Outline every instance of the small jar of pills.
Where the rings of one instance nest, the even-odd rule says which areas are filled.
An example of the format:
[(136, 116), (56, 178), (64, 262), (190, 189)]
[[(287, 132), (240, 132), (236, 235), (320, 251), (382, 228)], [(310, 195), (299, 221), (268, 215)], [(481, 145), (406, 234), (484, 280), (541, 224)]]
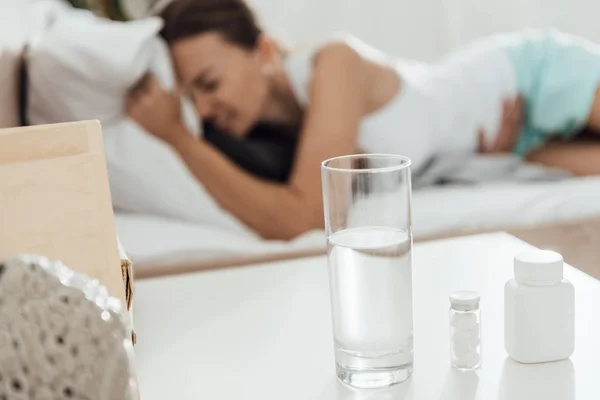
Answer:
[(454, 367), (463, 370), (473, 370), (479, 368), (482, 362), (481, 334), (480, 296), (477, 292), (471, 291), (458, 291), (450, 294), (450, 307), (449, 311), (450, 331), (450, 340), (451, 362)]

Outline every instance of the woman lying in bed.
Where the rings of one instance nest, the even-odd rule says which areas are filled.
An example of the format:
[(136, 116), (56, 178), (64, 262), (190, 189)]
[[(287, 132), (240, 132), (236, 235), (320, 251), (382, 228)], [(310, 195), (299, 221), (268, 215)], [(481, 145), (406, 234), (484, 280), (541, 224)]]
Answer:
[(163, 11), (165, 22), (163, 36), (170, 45), (182, 89), (191, 96), (201, 117), (231, 135), (244, 136), (259, 122), (297, 126), (299, 134), (297, 149), (290, 177), (284, 184), (262, 179), (246, 172), (205, 141), (197, 141), (185, 129), (181, 119), (178, 94), (163, 91), (152, 77), (130, 96), (128, 114), (147, 130), (173, 147), (198, 179), (221, 205), (266, 238), (289, 239), (309, 230), (323, 227), (320, 175), (320, 163), (327, 158), (359, 152), (403, 154), (412, 158), (413, 170), (419, 171), (434, 155), (447, 151), (514, 152), (535, 161), (566, 168), (580, 175), (600, 173), (599, 148), (566, 142), (554, 143), (553, 138), (569, 139), (584, 127), (600, 128), (600, 47), (556, 32), (524, 32), (481, 40), (433, 65), (394, 59), (350, 36), (338, 35), (311, 47), (288, 52), (262, 31), (245, 0), (177, 0)]

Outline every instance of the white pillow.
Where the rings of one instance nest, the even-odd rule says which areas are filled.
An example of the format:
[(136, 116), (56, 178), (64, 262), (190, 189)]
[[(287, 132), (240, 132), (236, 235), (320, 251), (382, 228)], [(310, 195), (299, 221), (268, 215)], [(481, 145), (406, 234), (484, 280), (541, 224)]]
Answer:
[[(59, 8), (45, 34), (31, 44), (28, 56), (29, 88), (28, 119), (33, 125), (77, 120), (98, 119), (103, 124), (104, 140), (113, 204), (116, 209), (160, 215), (247, 232), (247, 228), (217, 204), (191, 174), (177, 155), (167, 146), (147, 133), (124, 114), (124, 102), (127, 91), (148, 71), (152, 71), (167, 90), (173, 88), (175, 80), (171, 61), (167, 46), (157, 35), (162, 26), (162, 19), (153, 18), (123, 23), (98, 18), (88, 11)], [(185, 121), (191, 132), (199, 134), (200, 121), (188, 99), (183, 98), (182, 106)]]

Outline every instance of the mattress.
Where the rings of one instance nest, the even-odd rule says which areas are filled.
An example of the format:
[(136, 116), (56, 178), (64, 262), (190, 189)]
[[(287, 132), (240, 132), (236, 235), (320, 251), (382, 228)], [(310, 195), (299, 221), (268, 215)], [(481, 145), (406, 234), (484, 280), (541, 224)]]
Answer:
[(320, 254), (324, 252), (324, 233), (319, 231), (308, 233), (290, 242), (270, 240), (262, 240), (256, 237), (210, 225), (202, 225), (166, 219), (161, 217), (131, 214), (116, 213), (116, 228), (119, 239), (134, 265), (136, 279), (209, 269), (285, 259)]
[[(583, 221), (600, 216), (600, 177), (574, 178), (557, 182), (496, 184), (490, 184), (465, 187), (458, 186), (434, 187), (416, 190), (413, 194), (413, 232), (416, 241), (465, 233), (532, 227), (575, 221)], [(309, 232), (290, 242), (260, 240), (253, 236), (230, 231), (210, 225), (199, 225), (152, 216), (116, 213), (116, 225), (120, 240), (134, 262), (136, 279), (222, 267), (236, 266), (254, 263), (315, 255), (325, 252), (325, 234), (320, 231)]]

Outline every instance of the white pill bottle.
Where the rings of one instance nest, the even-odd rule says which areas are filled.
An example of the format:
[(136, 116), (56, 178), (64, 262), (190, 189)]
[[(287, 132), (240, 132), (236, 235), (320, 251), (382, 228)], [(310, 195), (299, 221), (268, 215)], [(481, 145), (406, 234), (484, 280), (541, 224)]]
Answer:
[(450, 294), (450, 307), (449, 311), (451, 347), (451, 362), (454, 367), (463, 370), (474, 370), (481, 366), (482, 358), (481, 335), (480, 295), (474, 291), (458, 291)]
[(511, 358), (520, 363), (541, 363), (562, 360), (570, 357), (574, 351), (574, 286), (563, 277), (564, 262), (562, 256), (556, 252), (540, 250), (533, 250), (517, 255), (514, 260), (514, 278), (506, 282), (504, 303), (505, 315), (505, 348)]

